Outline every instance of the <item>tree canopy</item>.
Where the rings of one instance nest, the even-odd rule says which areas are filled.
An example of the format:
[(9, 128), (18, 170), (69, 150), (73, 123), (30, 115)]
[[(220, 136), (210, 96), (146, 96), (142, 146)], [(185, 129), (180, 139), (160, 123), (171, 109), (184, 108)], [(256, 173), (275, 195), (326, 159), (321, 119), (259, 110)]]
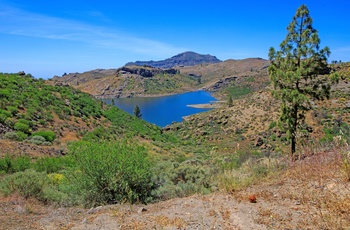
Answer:
[(320, 39), (318, 35), (318, 31), (312, 25), (313, 21), (309, 14), (309, 11), (306, 5), (301, 5), (287, 28), (288, 32), (285, 39), (280, 45), (280, 50), (278, 51), (271, 47), (269, 51), (269, 58), (271, 62), (269, 69), (270, 78), (274, 87), (273, 94), (275, 97), (281, 100), (281, 111), (280, 120), (286, 129), (291, 142), (291, 153), (294, 154), (296, 150), (296, 145), (297, 131), (305, 123), (305, 111), (311, 110), (311, 99), (321, 100), (330, 96), (330, 83), (326, 76), (329, 72), (327, 63), (327, 59), (330, 54), (330, 50), (328, 47), (320, 48)]
[(133, 112), (134, 114), (137, 118), (141, 118), (142, 116), (141, 111), (138, 105), (137, 104), (134, 108)]

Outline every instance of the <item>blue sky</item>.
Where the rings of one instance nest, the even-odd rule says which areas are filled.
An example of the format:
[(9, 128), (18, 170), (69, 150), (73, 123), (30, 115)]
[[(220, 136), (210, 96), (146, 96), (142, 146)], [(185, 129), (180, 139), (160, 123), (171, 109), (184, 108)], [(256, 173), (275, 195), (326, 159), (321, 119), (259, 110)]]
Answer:
[(325, 1), (307, 0), (280, 1), (275, 0), (265, 1), (243, 1), (223, 0), (209, 1), (203, 0), (151, 1), (140, 1), (130, 0), (126, 1), (66, 0), (55, 1), (29, 0), (0, 0), (0, 72), (13, 72), (24, 71), (37, 77), (48, 78), (65, 73), (86, 71), (98, 68), (119, 68), (129, 61), (146, 60), (163, 60), (184, 51), (192, 51), (202, 54), (211, 54), (222, 60), (255, 57), (267, 58), (268, 51), (271, 46), (277, 48), (287, 33), (286, 28), (300, 4), (306, 4), (321, 39), (321, 47), (329, 46), (332, 53), (328, 61), (335, 60), (350, 61), (350, 19), (349, 15), (350, 1), (346, 0)]

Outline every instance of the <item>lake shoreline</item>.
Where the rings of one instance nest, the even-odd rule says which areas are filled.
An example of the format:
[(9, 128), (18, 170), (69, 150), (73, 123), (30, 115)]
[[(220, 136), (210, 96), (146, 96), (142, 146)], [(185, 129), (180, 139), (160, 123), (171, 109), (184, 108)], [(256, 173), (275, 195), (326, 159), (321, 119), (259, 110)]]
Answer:
[(116, 97), (110, 97), (110, 95), (100, 95), (94, 96), (95, 98), (104, 100), (113, 98), (117, 99), (134, 98), (150, 98), (163, 97), (170, 96), (187, 93), (202, 91), (208, 92), (209, 93), (217, 100), (221, 99), (221, 95), (216, 92), (209, 91), (204, 89), (196, 89), (194, 90), (183, 91), (168, 93), (150, 94), (123, 94), (119, 95)]
[(174, 95), (187, 93), (200, 91), (204, 91), (212, 93), (212, 92), (204, 90), (199, 89), (197, 90), (182, 91), (169, 93), (150, 94), (135, 94), (131, 93), (125, 94), (116, 95), (116, 97), (111, 97), (111, 95), (98, 95), (94, 96), (95, 98), (104, 100), (105, 99), (109, 99), (114, 98), (118, 99), (133, 98), (148, 98), (163, 97), (170, 96)]
[(201, 109), (213, 109), (220, 108), (224, 107), (225, 103), (224, 101), (213, 101), (213, 102), (202, 104), (192, 104), (186, 105), (189, 107)]
[(193, 91), (179, 94), (174, 94), (166, 96), (150, 97), (113, 98), (106, 99), (102, 100), (107, 103), (116, 106), (132, 115), (133, 115), (133, 111), (136, 105), (139, 107), (142, 115), (142, 119), (159, 126), (164, 127), (174, 122), (181, 122), (183, 116), (186, 116), (202, 112), (221, 107), (220, 103), (216, 103), (217, 99), (213, 97), (211, 92), (202, 90)]

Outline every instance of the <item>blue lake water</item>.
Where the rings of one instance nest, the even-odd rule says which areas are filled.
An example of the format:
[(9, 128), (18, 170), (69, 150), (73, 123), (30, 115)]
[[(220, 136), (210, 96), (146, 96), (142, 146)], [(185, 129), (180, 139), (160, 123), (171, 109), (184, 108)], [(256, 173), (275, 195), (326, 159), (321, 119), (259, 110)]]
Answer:
[[(209, 110), (211, 109), (200, 109), (187, 106), (193, 104), (202, 104), (209, 103), (217, 100), (209, 92), (203, 91), (195, 91), (186, 93), (167, 96), (157, 97), (128, 98), (114, 98), (114, 105), (129, 113), (133, 115), (134, 106), (138, 105), (141, 111), (142, 119), (157, 125), (161, 127), (165, 127), (173, 122), (182, 122), (182, 117)], [(112, 104), (112, 99), (103, 99), (108, 104)]]

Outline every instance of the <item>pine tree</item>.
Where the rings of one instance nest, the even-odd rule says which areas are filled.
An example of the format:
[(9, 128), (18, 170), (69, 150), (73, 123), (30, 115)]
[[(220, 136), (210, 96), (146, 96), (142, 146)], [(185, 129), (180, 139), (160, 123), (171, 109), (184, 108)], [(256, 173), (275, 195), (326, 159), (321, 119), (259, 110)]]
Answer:
[(228, 107), (232, 107), (233, 105), (233, 99), (231, 95), (228, 96), (228, 102), (227, 100)]
[(269, 51), (269, 57), (271, 64), (269, 67), (269, 75), (274, 87), (273, 96), (281, 100), (281, 109), (280, 120), (286, 129), (289, 138), (291, 142), (291, 152), (292, 156), (296, 151), (297, 131), (305, 121), (305, 112), (311, 109), (311, 99), (321, 100), (325, 98), (329, 98), (330, 92), (330, 84), (326, 76), (329, 72), (327, 65), (327, 61), (330, 51), (328, 47), (320, 49), (320, 39), (318, 35), (318, 31), (313, 28), (312, 23), (312, 19), (309, 14), (309, 10), (305, 5), (301, 5), (297, 10), (296, 14), (287, 28), (288, 33), (285, 39), (280, 45), (280, 52), (271, 47)]
[(136, 117), (138, 118), (142, 118), (141, 110), (140, 109), (138, 105), (137, 104), (134, 108), (133, 112)]

